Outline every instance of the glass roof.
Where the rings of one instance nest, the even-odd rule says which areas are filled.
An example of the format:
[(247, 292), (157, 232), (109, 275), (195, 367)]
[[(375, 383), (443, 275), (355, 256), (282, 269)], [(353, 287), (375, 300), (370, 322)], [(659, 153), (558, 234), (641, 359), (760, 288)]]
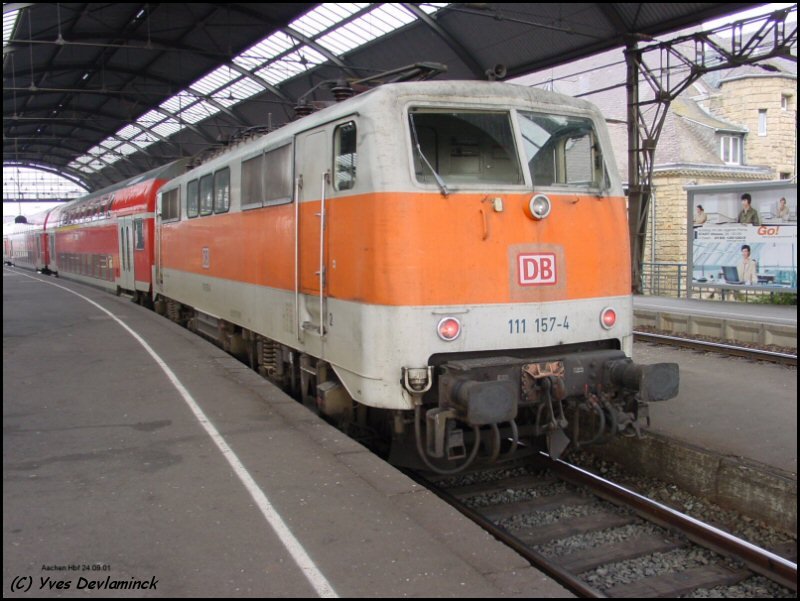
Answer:
[[(274, 33), (232, 59), (230, 65), (222, 65), (165, 101), (156, 109), (148, 111), (134, 123), (126, 126), (70, 164), (71, 168), (87, 173), (93, 173), (201, 121), (267, 90), (269, 85), (277, 86), (305, 71), (329, 61), (333, 55), (340, 56), (415, 21), (416, 17), (399, 4), (343, 3), (325, 3), (304, 14), (281, 31)], [(424, 13), (432, 14), (447, 4), (419, 4)], [(4, 17), (4, 38), (8, 26)]]

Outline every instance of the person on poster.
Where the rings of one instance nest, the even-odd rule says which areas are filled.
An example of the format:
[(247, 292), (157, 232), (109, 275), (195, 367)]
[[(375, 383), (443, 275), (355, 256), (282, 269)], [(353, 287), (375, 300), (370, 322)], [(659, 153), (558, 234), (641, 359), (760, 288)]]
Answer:
[(777, 213), (777, 216), (781, 222), (785, 222), (789, 221), (790, 211), (786, 201), (785, 197), (781, 197), (779, 201), (779, 205)]
[(752, 197), (748, 192), (741, 195), (742, 209), (738, 216), (737, 223), (744, 224), (748, 224), (757, 226), (761, 225), (760, 217), (756, 209), (752, 208)]
[(707, 216), (704, 210), (703, 206), (698, 204), (696, 210), (693, 220), (693, 225), (701, 225), (705, 224), (707, 220)]
[(754, 285), (758, 283), (757, 270), (757, 262), (751, 258), (751, 249), (749, 245), (746, 244), (741, 246), (742, 257), (737, 268), (740, 281), (747, 285)]

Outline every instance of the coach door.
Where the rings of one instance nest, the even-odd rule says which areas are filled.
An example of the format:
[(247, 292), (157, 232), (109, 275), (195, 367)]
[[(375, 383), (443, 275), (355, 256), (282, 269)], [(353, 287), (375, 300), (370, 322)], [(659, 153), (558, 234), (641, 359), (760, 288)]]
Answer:
[(329, 179), (330, 138), (328, 129), (319, 129), (299, 134), (295, 139), (295, 207), (297, 219), (297, 268), (296, 275), (298, 334), (301, 339), (305, 333), (321, 336), (325, 335), (326, 295), (328, 272), (325, 237), (327, 213), (326, 200), (330, 190)]
[(118, 285), (121, 289), (133, 291), (135, 287), (134, 246), (134, 234), (133, 219), (129, 217), (123, 217), (118, 220), (119, 258), (119, 262), (120, 277), (118, 281)]

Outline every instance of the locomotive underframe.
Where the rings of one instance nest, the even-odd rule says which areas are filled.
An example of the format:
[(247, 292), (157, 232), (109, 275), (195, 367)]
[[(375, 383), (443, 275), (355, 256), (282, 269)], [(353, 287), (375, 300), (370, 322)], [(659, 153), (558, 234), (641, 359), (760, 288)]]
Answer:
[(549, 348), (432, 355), (427, 368), (408, 370), (398, 375), (415, 404), (413, 411), (370, 408), (354, 400), (329, 363), (314, 356), (162, 296), (156, 303), (156, 311), (208, 338), (315, 411), (371, 446), (391, 445), (391, 457), (394, 463), (426, 467), (444, 474), (462, 470), (477, 459), (493, 462), (518, 456), (522, 452), (546, 447), (550, 454), (558, 457), (570, 443), (577, 448), (605, 441), (616, 435), (638, 435), (648, 417), (647, 402), (671, 398), (677, 394), (677, 368), (675, 364), (638, 365), (626, 356), (614, 339)]

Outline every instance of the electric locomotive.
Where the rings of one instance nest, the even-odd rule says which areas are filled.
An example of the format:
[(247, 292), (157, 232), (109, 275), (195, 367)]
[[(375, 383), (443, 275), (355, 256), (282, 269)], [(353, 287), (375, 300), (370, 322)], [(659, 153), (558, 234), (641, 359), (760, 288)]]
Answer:
[(619, 434), (636, 433), (646, 418), (646, 404), (677, 395), (678, 376), (676, 364), (641, 366), (632, 362), (632, 304), (626, 203), (601, 113), (588, 102), (529, 88), (496, 82), (443, 82), (391, 83), (342, 101), (257, 138), (241, 142), (164, 185), (158, 193), (154, 277), (157, 310), (211, 338), (333, 420), (359, 432), (382, 432), (393, 439), (392, 453), (398, 462), (417, 461), (443, 473), (462, 469), (480, 457), (492, 461), (545, 443), (554, 456), (571, 444), (580, 446)]

